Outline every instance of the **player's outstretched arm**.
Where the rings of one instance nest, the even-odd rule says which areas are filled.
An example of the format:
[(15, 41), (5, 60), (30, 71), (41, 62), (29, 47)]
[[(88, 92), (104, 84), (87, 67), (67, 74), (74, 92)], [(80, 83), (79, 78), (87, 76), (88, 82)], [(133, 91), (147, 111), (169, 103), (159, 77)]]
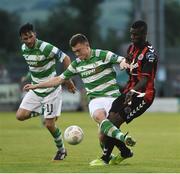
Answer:
[(63, 79), (58, 76), (56, 77), (54, 77), (49, 80), (45, 82), (40, 82), (42, 83), (31, 85), (33, 84), (26, 84), (23, 89), (26, 90), (35, 89), (40, 88), (44, 88), (49, 87), (47, 88), (57, 86), (63, 83), (64, 81), (64, 79)]

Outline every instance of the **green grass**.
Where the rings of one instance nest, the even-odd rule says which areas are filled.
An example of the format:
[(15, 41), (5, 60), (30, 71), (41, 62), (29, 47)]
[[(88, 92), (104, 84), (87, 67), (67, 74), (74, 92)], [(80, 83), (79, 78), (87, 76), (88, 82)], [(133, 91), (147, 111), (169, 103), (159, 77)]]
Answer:
[[(124, 125), (122, 129), (124, 132), (128, 130), (137, 141), (137, 145), (133, 149), (135, 155), (133, 158), (123, 161), (120, 165), (100, 167), (89, 167), (88, 163), (102, 154), (99, 145), (97, 137), (97, 126), (95, 122), (93, 122), (87, 113), (63, 113), (57, 123), (61, 128), (64, 131), (67, 126), (75, 124), (79, 125), (84, 131), (85, 137), (81, 144), (74, 146), (66, 144), (66, 147), (68, 151), (68, 156), (64, 161), (56, 162), (52, 162), (51, 159), (54, 155), (56, 151), (53, 141), (49, 133), (41, 124), (39, 118), (35, 118), (22, 122), (17, 121), (15, 118), (15, 113), (0, 113), (0, 173), (12, 173), (10, 172), (27, 173), (37, 172), (46, 173), (91, 173), (120, 173), (153, 172), (151, 173), (160, 172), (180, 172), (180, 115), (173, 113), (147, 113), (145, 114), (128, 125)], [(118, 154), (118, 150), (114, 150), (114, 154)]]

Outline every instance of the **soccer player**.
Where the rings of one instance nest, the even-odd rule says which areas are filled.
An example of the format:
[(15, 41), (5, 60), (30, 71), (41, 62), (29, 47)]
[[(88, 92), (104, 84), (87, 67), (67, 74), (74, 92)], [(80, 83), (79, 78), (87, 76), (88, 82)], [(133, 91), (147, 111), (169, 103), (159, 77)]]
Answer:
[[(127, 124), (144, 113), (151, 105), (154, 99), (155, 95), (155, 90), (154, 83), (156, 72), (158, 59), (155, 50), (151, 44), (146, 40), (147, 34), (147, 24), (143, 21), (140, 20), (133, 23), (130, 29), (130, 34), (132, 42), (127, 51), (127, 55), (126, 60), (130, 65), (130, 69), (127, 69), (129, 76), (129, 80), (127, 84), (122, 91), (122, 95), (117, 98), (113, 103), (109, 113), (108, 119), (118, 127), (119, 127), (126, 122)], [(110, 164), (118, 164), (124, 159), (134, 156), (130, 149), (127, 148), (125, 144), (121, 142), (121, 144), (114, 139), (105, 136), (104, 144), (105, 143), (104, 147), (104, 152), (100, 160), (98, 159), (94, 160), (91, 164), (98, 165), (103, 165), (109, 162), (109, 157), (115, 145), (119, 148), (120, 152), (117, 156), (110, 161)]]
[(91, 49), (88, 39), (82, 34), (75, 34), (70, 40), (70, 45), (73, 51), (78, 58), (70, 64), (66, 71), (63, 72), (59, 77), (55, 77), (46, 82), (44, 82), (37, 84), (28, 84), (24, 86), (25, 90), (42, 88), (56, 86), (60, 84), (65, 80), (68, 79), (77, 74), (79, 74), (84, 84), (89, 100), (89, 110), (90, 114), (94, 120), (98, 123), (100, 128), (100, 132), (110, 137), (112, 137), (127, 144), (127, 145), (132, 146), (135, 144), (134, 140), (129, 136), (125, 136), (122, 132), (107, 119), (108, 113), (113, 101), (120, 95), (119, 91), (119, 87), (116, 81), (116, 75), (113, 69), (113, 64), (119, 64), (122, 69), (130, 66), (125, 62), (125, 58), (117, 55), (112, 52), (98, 49)]
[[(52, 77), (56, 76), (56, 62), (58, 61), (63, 62), (64, 68), (67, 68), (71, 62), (69, 57), (59, 49), (49, 43), (40, 40), (36, 38), (36, 34), (32, 24), (28, 23), (20, 27), (19, 33), (21, 41), (23, 42), (22, 47), (22, 54), (28, 64), (32, 82), (34, 84), (45, 81)], [(67, 154), (64, 145), (60, 129), (56, 126), (55, 122), (60, 114), (61, 113), (62, 95), (61, 97), (62, 91), (61, 86), (55, 86), (57, 87), (38, 89), (29, 91), (24, 97), (18, 109), (16, 114), (16, 118), (21, 121), (31, 118), (31, 114), (35, 112), (43, 114), (45, 127), (48, 129), (52, 136), (58, 149), (56, 154), (53, 160), (63, 160)], [(66, 82), (68, 88), (71, 92), (75, 92), (75, 87), (71, 80)]]

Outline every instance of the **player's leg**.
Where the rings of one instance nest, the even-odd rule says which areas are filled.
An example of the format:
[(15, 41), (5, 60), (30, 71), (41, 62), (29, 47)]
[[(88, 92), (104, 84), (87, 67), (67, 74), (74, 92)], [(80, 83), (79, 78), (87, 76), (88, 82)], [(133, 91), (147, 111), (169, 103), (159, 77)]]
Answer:
[(62, 133), (60, 129), (60, 128), (57, 127), (56, 122), (57, 118), (59, 117), (61, 113), (62, 99), (62, 93), (60, 88), (57, 88), (56, 90), (43, 99), (44, 109), (45, 126), (51, 134), (53, 138), (57, 148), (57, 152), (53, 160), (63, 160), (66, 156), (67, 154), (64, 145), (62, 137)]
[[(96, 98), (98, 99), (93, 99), (89, 104), (89, 111), (91, 116), (96, 122), (100, 124), (102, 121), (106, 119), (107, 115), (108, 112), (111, 106), (111, 105), (115, 98)], [(97, 165), (106, 165), (106, 162), (104, 161), (100, 158), (97, 159), (90, 162), (91, 167), (92, 166)], [(100, 129), (99, 131), (99, 138), (101, 147), (103, 151), (105, 151), (103, 141), (100, 140), (103, 140), (104, 135)]]
[[(120, 128), (121, 126), (125, 121), (123, 117), (120, 117), (122, 116), (118, 113), (112, 112), (110, 110), (108, 117), (108, 118), (116, 127)], [(119, 141), (118, 142), (115, 138), (114, 143), (121, 152), (122, 156), (128, 156), (128, 155), (130, 151), (130, 150), (126, 145), (129, 143), (125, 142), (126, 143)], [(134, 146), (132, 145), (134, 144), (130, 145), (128, 146)], [(134, 143), (133, 141), (132, 143)]]
[[(130, 153), (130, 149), (121, 141), (119, 141), (111, 137), (107, 136), (103, 135), (105, 136), (101, 136), (101, 140), (103, 143), (104, 148), (103, 150), (103, 154), (101, 158), (105, 163), (109, 163), (110, 159), (112, 161), (110, 157), (113, 149), (115, 145), (120, 149), (122, 154), (126, 154)], [(108, 118), (117, 128), (120, 127), (121, 124), (124, 123), (124, 119), (121, 117), (120, 117), (118, 112), (121, 107), (123, 110), (124, 104), (124, 96), (121, 96), (114, 100), (112, 105), (111, 108), (112, 112), (110, 112), (109, 116), (108, 114)], [(96, 162), (96, 161), (95, 159), (93, 164), (94, 166)]]
[[(125, 143), (116, 139), (106, 136), (104, 136), (103, 140), (102, 140), (104, 144), (104, 148), (102, 157), (101, 158), (108, 163), (110, 160), (110, 158), (109, 158), (111, 154), (114, 147), (115, 146), (117, 146), (121, 153), (121, 155), (125, 157), (125, 156), (129, 156), (130, 150), (125, 144)], [(124, 120), (120, 117), (118, 113), (113, 113), (111, 111), (108, 117), (108, 118), (116, 127), (120, 127), (123, 122), (124, 124)]]
[[(138, 98), (135, 96), (133, 97), (132, 104), (130, 105), (124, 105), (124, 95), (122, 95), (119, 97), (114, 101), (109, 114), (108, 118), (115, 126), (120, 127), (124, 122), (128, 123), (132, 121), (135, 118), (143, 114), (150, 106), (152, 102), (148, 103), (142, 98)], [(120, 151), (120, 154), (119, 154), (112, 159), (111, 159), (109, 163), (112, 164), (118, 164), (125, 159), (133, 156), (133, 154), (131, 150), (122, 142), (115, 139), (109, 138), (111, 137), (106, 137), (104, 140), (104, 146), (105, 151), (103, 152), (103, 156), (101, 157), (103, 160), (108, 162), (110, 156), (112, 152), (114, 145), (116, 145)]]
[[(122, 107), (120, 111), (119, 109), (119, 115), (122, 119), (123, 120), (127, 123), (129, 123), (134, 119), (138, 117), (144, 113), (150, 106), (152, 104), (153, 98), (151, 102), (147, 103), (144, 99), (145, 98), (139, 98), (135, 95), (132, 100), (132, 103), (130, 105), (126, 105), (123, 109)], [(133, 156), (133, 154), (131, 150), (124, 146), (124, 148), (122, 142), (119, 142), (115, 140), (116, 141), (116, 145), (121, 152), (121, 153), (116, 156), (110, 162), (110, 164), (118, 164), (124, 160), (124, 159), (129, 158)], [(108, 118), (113, 122), (113, 117)], [(110, 111), (110, 114), (113, 110), (113, 106)], [(119, 145), (117, 144), (120, 143)]]
[(56, 123), (56, 118), (45, 118), (45, 126), (51, 134), (53, 138), (57, 148), (57, 150), (56, 154), (53, 158), (53, 160), (62, 160), (66, 157), (67, 153), (65, 148), (64, 145), (62, 137), (62, 133), (60, 129), (56, 126), (55, 121)]
[(19, 108), (16, 113), (16, 116), (17, 120), (22, 121), (26, 120), (27, 119), (31, 118), (31, 111), (21, 108)]
[(35, 115), (39, 114), (40, 110), (41, 102), (40, 104), (41, 98), (42, 97), (38, 97), (34, 92), (30, 91), (24, 96), (24, 97), (16, 113), (16, 117), (19, 121), (23, 121), (32, 117), (37, 116)]
[(125, 141), (125, 137), (123, 133), (114, 125), (113, 124), (112, 122), (107, 119), (108, 114), (107, 114), (110, 108), (112, 103), (114, 100), (114, 98), (101, 97), (103, 98), (98, 98), (91, 100), (90, 104), (89, 102), (89, 107), (90, 113), (93, 119), (99, 124), (100, 132), (108, 136), (119, 140), (124, 142)]
[[(110, 98), (97, 98), (99, 99), (95, 99), (90, 102), (89, 107), (90, 113), (95, 121), (100, 124), (100, 132), (110, 137), (115, 138), (121, 141), (126, 141), (125, 136), (121, 131), (106, 118), (109, 110), (114, 99)], [(103, 165), (107, 163), (111, 157), (108, 155), (107, 154), (107, 159), (106, 161), (101, 158), (102, 159), (93, 160), (90, 164), (91, 166), (98, 165)], [(103, 151), (106, 153), (106, 146)]]
[[(109, 164), (118, 164), (120, 163), (125, 159), (129, 158), (133, 156), (133, 153), (131, 149), (127, 147), (125, 143), (117, 140), (115, 139), (112, 140), (108, 137), (107, 137), (105, 142), (104, 142), (107, 147), (107, 155), (111, 154), (114, 146), (115, 146), (119, 149), (120, 153), (118, 155), (114, 156), (114, 158), (109, 161)], [(120, 128), (121, 126), (125, 121), (119, 114), (120, 113), (116, 113), (110, 112), (108, 117), (111, 122), (115, 123), (113, 124)], [(104, 158), (106, 160), (108, 157), (103, 154), (102, 158)], [(135, 142), (132, 138), (131, 140), (132, 142), (130, 143), (135, 143)]]
[[(118, 164), (122, 161), (127, 158), (129, 158), (133, 156), (133, 152), (125, 145), (126, 144), (116, 139), (106, 136), (104, 138), (104, 145), (103, 154), (101, 158), (99, 159), (101, 159), (107, 164)], [(119, 149), (120, 153), (117, 155), (115, 157), (112, 153), (114, 146), (115, 146)]]
[[(114, 123), (113, 124), (120, 128), (123, 123), (126, 122), (126, 118), (127, 112), (125, 111), (128, 111), (127, 107), (129, 107), (127, 103), (126, 105), (124, 102), (125, 100), (125, 96), (123, 93), (121, 96), (116, 99), (113, 103), (111, 108), (109, 112), (109, 116), (108, 117), (110, 121)], [(129, 158), (133, 156), (133, 151), (126, 146), (128, 145), (122, 142), (116, 141), (118, 140), (113, 140), (115, 146), (120, 150), (120, 154), (119, 154), (113, 158), (110, 162), (110, 164), (118, 164), (122, 161), (127, 158)], [(131, 139), (130, 142), (133, 145), (131, 146), (135, 145), (136, 141), (133, 139)], [(107, 142), (107, 144), (109, 140), (110, 141), (108, 138)]]
[(40, 116), (40, 113), (38, 112), (28, 110), (21, 108), (19, 108), (16, 113), (16, 117), (19, 121), (23, 121), (28, 119), (34, 117)]

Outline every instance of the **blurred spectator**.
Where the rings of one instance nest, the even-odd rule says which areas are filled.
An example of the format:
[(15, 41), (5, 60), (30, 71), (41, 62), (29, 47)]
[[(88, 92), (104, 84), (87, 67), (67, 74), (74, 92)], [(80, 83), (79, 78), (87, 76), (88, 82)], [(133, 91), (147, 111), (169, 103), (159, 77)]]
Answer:
[(9, 75), (7, 70), (3, 64), (0, 64), (0, 81), (1, 85), (3, 83), (9, 83), (10, 81)]
[(175, 91), (174, 94), (175, 97), (180, 97), (180, 74), (178, 74), (175, 78), (175, 79), (172, 84), (173, 86), (173, 90)]
[(166, 68), (162, 65), (161, 65), (158, 70), (157, 73), (157, 95), (160, 97), (164, 97), (165, 95), (165, 83), (167, 79)]

